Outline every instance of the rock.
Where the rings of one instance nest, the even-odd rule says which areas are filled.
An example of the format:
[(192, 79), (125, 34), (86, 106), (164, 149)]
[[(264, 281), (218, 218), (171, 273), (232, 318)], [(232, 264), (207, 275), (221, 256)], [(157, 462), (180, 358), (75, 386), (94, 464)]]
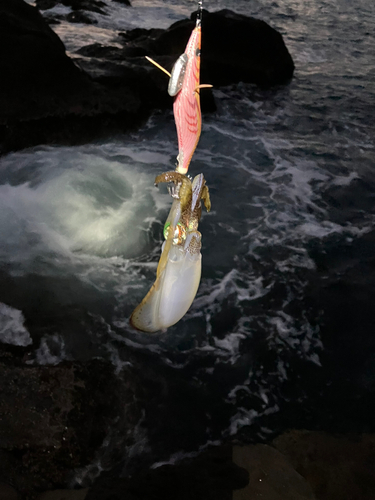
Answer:
[(36, 5), (38, 9), (43, 10), (47, 10), (52, 8), (59, 4), (70, 7), (74, 10), (90, 11), (98, 13), (105, 15), (106, 13), (103, 9), (106, 5), (105, 3), (99, 0), (36, 0)]
[(315, 500), (315, 497), (309, 484), (293, 467), (286, 457), (271, 446), (260, 444), (255, 445), (239, 446), (233, 446), (233, 462), (239, 466), (245, 468), (249, 473), (249, 483), (246, 488), (233, 492), (233, 500), (253, 500), (261, 498), (265, 500)]
[(0, 500), (18, 500), (18, 495), (16, 490), (8, 484), (0, 482)]
[(315, 493), (317, 500), (330, 500), (334, 499), (347, 500), (359, 499), (364, 500), (373, 500), (375, 496), (375, 477), (374, 473), (375, 455), (375, 435), (369, 434), (357, 435), (334, 435), (323, 432), (293, 430), (283, 434), (273, 441), (273, 445), (285, 455), (299, 473), (308, 481)]
[(66, 16), (67, 21), (74, 23), (93, 24), (97, 24), (97, 21), (86, 15), (85, 12), (81, 11), (73, 11)]
[[(227, 9), (214, 13), (204, 12), (202, 26), (202, 45), (201, 82), (219, 86), (242, 81), (256, 84), (263, 87), (268, 87), (286, 82), (293, 77), (294, 64), (280, 34), (264, 22), (253, 18), (237, 14)], [(154, 29), (136, 29), (121, 34), (123, 44), (123, 48), (113, 47), (103, 47), (98, 44), (93, 44), (82, 48), (78, 52), (77, 64), (95, 80), (103, 84), (107, 81), (126, 79), (136, 84), (148, 106), (161, 108), (172, 105), (166, 93), (168, 79), (162, 72), (145, 60), (144, 56), (149, 55), (169, 71), (185, 47), (195, 23), (194, 16), (192, 20), (187, 19), (179, 21), (166, 30)], [(201, 93), (202, 112), (213, 112), (216, 108), (211, 90), (204, 89)]]
[(113, 0), (115, 1), (122, 4), (127, 6), (131, 6), (131, 4), (130, 0)]
[[(23, 117), (46, 113), (53, 107), (62, 110), (63, 108), (53, 101), (59, 93), (64, 101), (70, 93), (77, 94), (87, 83), (87, 78), (73, 63), (66, 55), (64, 45), (43, 19), (37, 9), (20, 0), (0, 3), (0, 65), (2, 77), (0, 81), (0, 88), (1, 122), (6, 117), (10, 119), (15, 119), (22, 113)], [(47, 91), (47, 98), (42, 97)], [(64, 107), (70, 103), (66, 102)]]
[(149, 471), (137, 474), (130, 478), (122, 479), (101, 477), (89, 490), (86, 500), (148, 500), (232, 500), (232, 489), (244, 487), (248, 481), (248, 473), (244, 470), (231, 462), (231, 446), (221, 446), (207, 450), (195, 458), (183, 460), (173, 465), (165, 465)]
[(0, 134), (3, 151), (24, 147), (42, 142), (66, 142), (87, 140), (115, 126), (116, 130), (127, 129), (140, 123), (149, 113), (142, 104), (138, 88), (132, 91), (127, 83), (123, 81), (112, 88), (102, 86), (94, 82), (66, 56), (64, 45), (44, 20), (37, 9), (20, 0), (0, 3), (0, 68), (2, 77), (0, 81)]
[[(242, 81), (256, 84), (262, 87), (268, 87), (284, 83), (292, 78), (294, 70), (294, 63), (286, 47), (281, 34), (261, 20), (235, 13), (227, 9), (212, 13), (204, 11), (202, 22), (202, 55), (201, 71), (214, 86), (225, 85)], [(177, 56), (182, 53), (195, 23), (194, 14), (191, 21), (179, 21), (173, 25), (155, 40), (155, 49), (157, 54)]]
[(57, 366), (26, 366), (20, 361), (14, 366), (14, 359), (3, 358), (6, 362), (0, 364), (2, 376), (0, 387), (0, 449), (1, 455), (0, 480), (10, 480), (20, 493), (26, 493), (66, 486), (66, 482), (75, 469), (91, 463), (109, 431), (118, 428), (123, 437), (122, 446), (132, 445), (132, 431), (142, 416), (135, 400), (136, 385), (131, 380), (131, 375), (115, 376), (111, 363), (95, 360), (83, 365), (76, 363), (63, 363)]
[(48, 491), (41, 494), (35, 500), (84, 500), (86, 497), (88, 492), (88, 488), (77, 490), (58, 490)]
[[(138, 29), (123, 33), (118, 38), (123, 46), (105, 47), (95, 44), (84, 47), (75, 54), (73, 60), (66, 55), (64, 46), (37, 9), (21, 0), (0, 3), (0, 138), (0, 153), (43, 143), (59, 143), (78, 144), (137, 127), (156, 109), (172, 109), (172, 100), (167, 92), (168, 79), (166, 75), (149, 63), (144, 56), (148, 54), (169, 70), (184, 49), (195, 21), (187, 19), (174, 24), (167, 30), (154, 29), (148, 30)], [(280, 34), (262, 21), (225, 10), (211, 14), (204, 11), (203, 21), (201, 81), (217, 86), (244, 81), (267, 87), (285, 82), (292, 77), (294, 65)], [(101, 12), (104, 5), (100, 0), (63, 0), (73, 10), (68, 16), (72, 22), (94, 22), (85, 11)], [(202, 112), (214, 111), (216, 107), (211, 89), (205, 89), (201, 94)], [(40, 9), (49, 9), (55, 5), (55, 0), (36, 0)]]
[[(210, 83), (216, 86), (225, 85), (242, 81), (256, 84), (262, 87), (268, 87), (284, 83), (292, 78), (294, 69), (293, 61), (280, 34), (264, 22), (253, 18), (237, 14), (229, 10), (224, 10), (211, 14), (204, 10), (202, 25), (202, 44), (201, 83)], [(166, 30), (154, 29), (136, 29), (121, 34), (123, 48), (113, 47), (101, 47), (98, 43), (81, 48), (77, 54), (85, 57), (76, 61), (95, 81), (98, 76), (98, 67), (101, 67), (100, 82), (102, 83), (120, 75), (126, 65), (137, 75), (137, 80), (141, 86), (143, 96), (156, 107), (170, 106), (170, 100), (166, 99), (167, 77), (145, 60), (144, 56), (149, 55), (169, 71), (181, 53), (185, 50), (186, 44), (195, 25), (194, 14), (191, 19), (179, 21)], [(202, 112), (210, 112), (216, 109), (211, 90), (204, 89), (201, 93)], [(147, 87), (141, 79), (148, 79)]]

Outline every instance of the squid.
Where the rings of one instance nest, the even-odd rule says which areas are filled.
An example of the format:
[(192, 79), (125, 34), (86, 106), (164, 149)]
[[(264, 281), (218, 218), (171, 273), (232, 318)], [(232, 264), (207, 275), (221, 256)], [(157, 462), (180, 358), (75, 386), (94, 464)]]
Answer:
[(211, 205), (209, 193), (203, 174), (197, 175), (193, 180), (186, 175), (201, 134), (201, 115), (199, 89), (210, 85), (200, 85), (201, 16), (202, 12), (202, 1), (199, 5), (196, 25), (189, 39), (184, 53), (179, 57), (170, 73), (149, 57), (146, 58), (169, 76), (168, 93), (175, 98), (173, 107), (178, 139), (178, 151), (176, 171), (166, 172), (156, 177), (155, 184), (165, 182), (169, 184), (169, 192), (174, 200), (164, 227), (164, 241), (156, 275), (156, 280), (147, 294), (131, 315), (130, 322), (134, 328), (150, 333), (164, 330), (178, 322), (188, 311), (196, 295), (201, 277), (201, 233), (197, 230), (202, 211), (202, 201), (207, 211), (210, 211)]
[(190, 307), (197, 292), (201, 276), (201, 234), (198, 230), (198, 225), (202, 212), (201, 199), (207, 211), (211, 208), (210, 196), (203, 174), (199, 174), (192, 180), (187, 176), (176, 171), (170, 171), (157, 176), (155, 180), (156, 185), (162, 182), (171, 183), (170, 192), (173, 199), (173, 203), (164, 227), (164, 240), (161, 256), (157, 267), (156, 280), (147, 294), (131, 315), (130, 322), (134, 328), (150, 333), (164, 330), (178, 322), (186, 313)]
[(173, 109), (177, 132), (178, 140), (178, 151), (176, 171), (183, 174), (187, 173), (191, 160), (200, 138), (202, 121), (201, 117), (200, 98), (199, 92), (201, 88), (209, 88), (213, 86), (209, 84), (200, 84), (201, 27), (202, 7), (202, 3), (200, 0), (197, 16), (196, 25), (188, 41), (185, 51), (177, 60), (170, 73), (148, 56), (146, 58), (164, 72), (169, 75), (168, 94), (174, 97)]

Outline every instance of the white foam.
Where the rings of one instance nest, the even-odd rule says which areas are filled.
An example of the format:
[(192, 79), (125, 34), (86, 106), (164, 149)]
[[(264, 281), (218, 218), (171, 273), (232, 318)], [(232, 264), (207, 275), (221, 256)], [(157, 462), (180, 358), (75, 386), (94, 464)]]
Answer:
[(294, 60), (298, 63), (305, 64), (313, 64), (322, 63), (327, 61), (327, 56), (324, 50), (315, 49), (307, 47), (300, 46), (298, 51), (293, 51), (293, 56)]
[(210, 447), (216, 446), (220, 446), (222, 444), (221, 441), (217, 440), (216, 441), (208, 440), (205, 444), (200, 446), (197, 450), (190, 452), (180, 451), (173, 454), (167, 460), (154, 463), (151, 467), (151, 469), (155, 469), (165, 465), (172, 465), (177, 463), (187, 458), (194, 458), (201, 454), (205, 450)]
[[(130, 148), (120, 154), (128, 153), (126, 164), (103, 156), (104, 148), (87, 147), (83, 148), (48, 148), (43, 151), (14, 154), (2, 159), (3, 167), (17, 178), (28, 165), (33, 165), (28, 183), (18, 184), (14, 183), (0, 185), (0, 227), (4, 243), (1, 248), (3, 257), (16, 261), (33, 260), (34, 256), (51, 252), (71, 261), (84, 254), (112, 257), (132, 257), (143, 253), (143, 249), (148, 245), (148, 231), (152, 224), (160, 220), (158, 213), (165, 213), (170, 201), (168, 195), (160, 193), (153, 185), (154, 176), (151, 171), (140, 171), (140, 162), (149, 165), (153, 157), (147, 152), (135, 152), (130, 160)], [(156, 160), (165, 161), (165, 155), (155, 154)]]
[(32, 340), (30, 334), (23, 324), (25, 320), (22, 311), (18, 310), (3, 303), (0, 303), (0, 342), (20, 346), (26, 346), (32, 344)]
[[(55, 365), (59, 364), (62, 360), (68, 359), (65, 352), (65, 344), (64, 340), (59, 334), (53, 334), (49, 336), (42, 338), (40, 344), (39, 348), (35, 351), (35, 355), (34, 359), (27, 362), (28, 364), (49, 365)], [(56, 344), (54, 346), (53, 353), (51, 349), (50, 343)]]

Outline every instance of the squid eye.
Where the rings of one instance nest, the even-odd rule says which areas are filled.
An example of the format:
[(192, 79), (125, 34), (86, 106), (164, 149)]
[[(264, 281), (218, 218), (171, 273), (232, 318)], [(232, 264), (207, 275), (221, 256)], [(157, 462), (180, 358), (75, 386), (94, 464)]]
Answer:
[[(173, 240), (173, 244), (176, 245), (181, 245), (186, 239), (186, 229), (184, 225), (179, 222), (176, 226), (174, 235)], [(167, 222), (164, 227), (164, 229), (163, 234), (165, 239), (167, 240), (169, 232), (170, 226), (170, 222)]]
[(196, 54), (196, 57), (200, 57), (201, 55), (201, 51), (198, 47), (196, 50), (195, 56)]

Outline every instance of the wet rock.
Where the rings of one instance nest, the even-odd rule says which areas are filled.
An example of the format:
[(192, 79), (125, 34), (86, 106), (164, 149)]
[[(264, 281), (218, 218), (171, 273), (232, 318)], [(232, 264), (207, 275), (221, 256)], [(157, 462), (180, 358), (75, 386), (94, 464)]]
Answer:
[(86, 500), (133, 500), (192, 500), (232, 500), (232, 489), (244, 487), (248, 481), (248, 475), (246, 471), (234, 464), (231, 459), (231, 446), (222, 446), (210, 449), (193, 459), (186, 459), (173, 465), (165, 465), (149, 471), (135, 475), (131, 478), (123, 479), (101, 477), (89, 490)]
[[(167, 92), (168, 79), (166, 75), (149, 63), (144, 56), (149, 55), (170, 71), (177, 57), (183, 52), (195, 21), (187, 19), (174, 24), (167, 30), (153, 29), (149, 30), (137, 29), (119, 35), (114, 47), (105, 47), (95, 44), (83, 48), (70, 58), (66, 55), (64, 46), (37, 9), (21, 0), (0, 4), (0, 68), (2, 77), (0, 81), (0, 153), (41, 143), (59, 143), (78, 144), (137, 127), (156, 109), (172, 108), (172, 100)], [(266, 87), (283, 83), (292, 77), (294, 65), (280, 34), (262, 21), (225, 10), (211, 14), (205, 11), (203, 19), (201, 82), (217, 86), (243, 81)], [(63, 0), (63, 4), (72, 8), (70, 22), (93, 22), (87, 11), (104, 13), (102, 1)], [(201, 94), (202, 112), (214, 111), (216, 107), (211, 90), (205, 89)], [(57, 3), (53, 0), (37, 0), (39, 9), (49, 9)]]
[(0, 387), (0, 449), (1, 455), (0, 480), (9, 481), (21, 493), (30, 495), (34, 492), (66, 486), (67, 481), (77, 467), (85, 466), (93, 460), (109, 430), (117, 426), (124, 437), (123, 446), (132, 443), (131, 432), (141, 417), (134, 396), (136, 388), (126, 375), (117, 377), (109, 363), (95, 360), (83, 365), (76, 363), (63, 363), (57, 366), (25, 366), (21, 359), (14, 365), (14, 360), (4, 356), (0, 367), (2, 375)]
[(36, 5), (38, 9), (43, 10), (47, 10), (52, 8), (59, 4), (70, 7), (74, 10), (79, 10), (90, 11), (106, 15), (106, 11), (102, 9), (107, 5), (105, 3), (99, 0), (36, 0)]
[(74, 23), (93, 24), (97, 24), (97, 20), (93, 19), (87, 15), (82, 11), (73, 11), (66, 16), (66, 19), (70, 22)]
[(60, 3), (62, 3), (58, 0), (35, 0), (35, 4), (39, 10), (43, 11), (46, 10), (54, 8), (54, 7)]
[(371, 434), (355, 435), (334, 435), (323, 432), (318, 432), (294, 430), (283, 434), (273, 441), (273, 445), (285, 455), (295, 468), (310, 484), (318, 500), (330, 500), (334, 499), (347, 500), (359, 499), (364, 500), (375, 499), (375, 477), (374, 473), (375, 455), (375, 436)]
[(8, 484), (0, 482), (0, 499), (3, 500), (18, 500), (18, 495), (16, 490)]
[[(201, 83), (210, 83), (216, 86), (225, 85), (242, 81), (256, 84), (262, 87), (269, 87), (287, 82), (293, 77), (294, 64), (282, 38), (281, 34), (262, 21), (235, 13), (229, 10), (224, 10), (214, 13), (204, 12), (202, 24), (202, 44)], [(123, 47), (102, 47), (97, 44), (92, 44), (77, 51), (77, 56), (85, 56), (76, 60), (77, 64), (96, 81), (98, 77), (98, 68), (100, 68), (100, 82), (104, 83), (122, 74), (126, 66), (131, 68), (133, 79), (137, 81), (143, 97), (150, 106), (158, 107), (171, 106), (171, 99), (168, 100), (166, 92), (168, 80), (165, 74), (145, 60), (144, 56), (149, 55), (170, 72), (178, 56), (184, 51), (192, 30), (195, 25), (195, 19), (193, 14), (191, 19), (179, 21), (166, 30), (154, 29), (136, 29), (120, 34)], [(205, 89), (201, 94), (202, 112), (213, 112), (216, 108), (211, 90)], [(143, 80), (147, 77), (147, 86)]]
[(86, 488), (78, 490), (58, 490), (48, 491), (41, 494), (35, 500), (83, 500), (87, 497), (88, 489)]
[(131, 6), (131, 4), (130, 0), (113, 0), (119, 3), (127, 6)]
[[(262, 87), (269, 87), (287, 82), (292, 78), (294, 70), (293, 61), (286, 47), (281, 34), (263, 21), (225, 9), (211, 14), (204, 10), (202, 22), (202, 59), (201, 70), (206, 76), (209, 82), (216, 86), (225, 85), (242, 81), (256, 84)], [(182, 53), (195, 23), (195, 17), (193, 14), (192, 20), (180, 21), (174, 24), (155, 41), (155, 49), (158, 54), (177, 56)]]
[(316, 500), (309, 483), (294, 469), (292, 465), (284, 455), (277, 450), (270, 446), (261, 444), (256, 445), (240, 446), (233, 446), (233, 462), (239, 466), (245, 468), (249, 473), (249, 483), (244, 489), (238, 490), (233, 493), (233, 500), (255, 500), (259, 498), (266, 500)]
[(114, 126), (117, 130), (139, 124), (146, 114), (137, 89), (133, 91), (124, 81), (113, 88), (105, 88), (95, 83), (75, 65), (73, 61), (66, 55), (64, 45), (48, 25), (37, 9), (20, 0), (0, 3), (0, 68), (2, 76), (0, 80), (0, 133), (3, 150), (16, 149), (42, 142), (71, 142), (75, 137), (80, 141)]

